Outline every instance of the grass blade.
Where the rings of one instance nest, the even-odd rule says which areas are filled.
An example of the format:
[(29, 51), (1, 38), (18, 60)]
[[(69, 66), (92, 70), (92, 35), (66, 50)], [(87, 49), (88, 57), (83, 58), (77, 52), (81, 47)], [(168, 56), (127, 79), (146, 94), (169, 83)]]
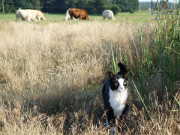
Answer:
[(138, 95), (146, 111), (148, 115), (152, 122), (152, 120), (151, 116), (147, 108), (141, 95), (135, 84), (133, 80), (132, 79), (133, 84)]

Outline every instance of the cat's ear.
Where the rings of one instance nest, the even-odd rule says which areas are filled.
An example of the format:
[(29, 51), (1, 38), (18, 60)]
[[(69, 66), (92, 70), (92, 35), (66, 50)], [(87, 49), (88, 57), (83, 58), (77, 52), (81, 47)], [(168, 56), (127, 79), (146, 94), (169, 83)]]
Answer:
[(125, 74), (127, 72), (128, 72), (124, 64), (120, 63), (118, 63), (118, 65), (120, 69), (120, 73), (124, 74), (123, 73)]
[(115, 75), (110, 71), (108, 72), (109, 76), (110, 79), (114, 79), (115, 77)]

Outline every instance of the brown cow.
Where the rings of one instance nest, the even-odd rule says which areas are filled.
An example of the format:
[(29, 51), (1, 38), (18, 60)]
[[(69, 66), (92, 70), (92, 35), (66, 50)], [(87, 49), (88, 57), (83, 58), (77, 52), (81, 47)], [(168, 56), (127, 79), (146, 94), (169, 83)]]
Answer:
[(69, 8), (66, 12), (66, 16), (65, 20), (76, 18), (76, 19), (79, 18), (82, 20), (89, 20), (88, 16), (87, 11), (83, 9)]

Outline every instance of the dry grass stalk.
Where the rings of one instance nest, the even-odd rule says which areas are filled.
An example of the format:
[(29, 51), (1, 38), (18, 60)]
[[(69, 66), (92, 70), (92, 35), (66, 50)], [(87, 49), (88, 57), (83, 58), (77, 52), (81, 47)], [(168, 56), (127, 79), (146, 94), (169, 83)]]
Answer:
[[(95, 86), (91, 87), (92, 84), (99, 84), (104, 78), (110, 62), (110, 46), (119, 46), (123, 52), (127, 55), (131, 66), (133, 66), (134, 59), (139, 58), (140, 40), (140, 36), (138, 36), (138, 29), (142, 29), (146, 40), (149, 41), (149, 36), (154, 32), (155, 24), (148, 24), (148, 27), (144, 25), (137, 25), (129, 23), (116, 23), (90, 22), (68, 23), (59, 23), (40, 25), (31, 23), (17, 22), (0, 22), (0, 59), (1, 57), (0, 66), (0, 89), (1, 102), (0, 109), (1, 114), (0, 119), (0, 132), (4, 134), (53, 134), (106, 134), (110, 131), (105, 127), (101, 99), (98, 97), (102, 96), (100, 92), (101, 86)], [(131, 108), (134, 109), (133, 114), (129, 114), (129, 122), (135, 121), (126, 132), (131, 133), (152, 134), (157, 131), (159, 134), (166, 133), (178, 133), (178, 129), (177, 122), (174, 118), (175, 114), (171, 112), (171, 118), (166, 112), (170, 109), (162, 108), (157, 102), (157, 108), (159, 110), (154, 117), (153, 121), (146, 120), (146, 115), (144, 110), (139, 111), (135, 106)]]

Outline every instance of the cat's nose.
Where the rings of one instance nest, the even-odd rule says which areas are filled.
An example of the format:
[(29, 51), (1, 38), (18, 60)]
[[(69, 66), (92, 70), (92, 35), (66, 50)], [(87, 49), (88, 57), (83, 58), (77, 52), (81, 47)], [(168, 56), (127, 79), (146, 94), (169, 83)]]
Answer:
[(119, 87), (119, 91), (123, 91), (125, 89), (123, 87)]

